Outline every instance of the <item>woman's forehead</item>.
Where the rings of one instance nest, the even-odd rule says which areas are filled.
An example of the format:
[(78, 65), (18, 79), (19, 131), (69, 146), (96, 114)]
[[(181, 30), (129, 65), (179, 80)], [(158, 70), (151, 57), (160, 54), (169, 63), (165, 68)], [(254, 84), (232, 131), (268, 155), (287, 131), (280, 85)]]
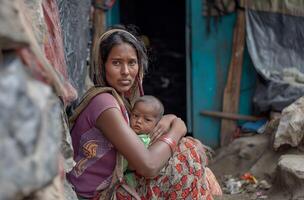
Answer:
[(125, 56), (137, 58), (137, 53), (135, 48), (131, 45), (127, 43), (120, 43), (122, 44), (118, 44), (114, 46), (113, 47), (110, 52), (109, 55), (109, 57), (125, 57)]

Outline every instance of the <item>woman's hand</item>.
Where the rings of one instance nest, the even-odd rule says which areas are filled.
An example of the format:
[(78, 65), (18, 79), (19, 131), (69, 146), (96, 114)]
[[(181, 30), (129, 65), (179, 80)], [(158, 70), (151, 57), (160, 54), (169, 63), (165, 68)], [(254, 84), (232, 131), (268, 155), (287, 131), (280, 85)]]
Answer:
[(173, 121), (177, 118), (176, 116), (172, 114), (168, 114), (163, 116), (155, 127), (150, 134), (151, 140), (152, 142), (156, 140), (158, 138), (165, 133), (167, 133), (172, 125)]
[(170, 128), (170, 132), (171, 130), (176, 133), (176, 134), (180, 134), (180, 137), (184, 137), (187, 133), (187, 128), (185, 123), (181, 118), (177, 118), (173, 120), (171, 129)]

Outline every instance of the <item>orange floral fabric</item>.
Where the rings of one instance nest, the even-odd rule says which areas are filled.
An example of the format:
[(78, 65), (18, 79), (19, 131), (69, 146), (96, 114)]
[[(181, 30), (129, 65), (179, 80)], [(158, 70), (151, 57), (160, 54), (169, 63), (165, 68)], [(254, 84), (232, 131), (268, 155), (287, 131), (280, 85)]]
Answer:
[[(163, 168), (158, 176), (152, 179), (148, 179), (136, 174), (137, 185), (136, 190), (142, 200), (183, 199), (188, 200), (211, 200), (213, 199), (210, 187), (207, 180), (206, 164), (207, 160), (205, 153), (202, 152), (195, 140), (187, 138), (183, 138), (180, 142), (177, 149), (169, 160), (168, 164)], [(132, 200), (132, 197), (124, 190), (119, 189), (115, 191), (115, 195), (118, 200), (125, 200), (129, 199)]]

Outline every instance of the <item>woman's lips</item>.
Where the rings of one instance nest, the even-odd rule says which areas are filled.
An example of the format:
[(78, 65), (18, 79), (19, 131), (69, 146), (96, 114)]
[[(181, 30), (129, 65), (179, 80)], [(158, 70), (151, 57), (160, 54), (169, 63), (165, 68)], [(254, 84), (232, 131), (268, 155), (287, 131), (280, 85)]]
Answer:
[(122, 85), (130, 85), (131, 83), (131, 81), (129, 80), (119, 80), (119, 83)]

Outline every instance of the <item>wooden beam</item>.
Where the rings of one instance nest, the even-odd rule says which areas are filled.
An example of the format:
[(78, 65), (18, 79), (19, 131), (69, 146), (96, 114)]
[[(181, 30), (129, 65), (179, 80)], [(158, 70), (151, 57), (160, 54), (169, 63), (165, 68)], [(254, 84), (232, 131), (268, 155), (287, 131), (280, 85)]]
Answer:
[[(239, 104), (240, 88), (241, 77), (243, 60), (244, 49), (245, 43), (245, 16), (244, 11), (238, 9), (236, 24), (234, 28), (232, 53), (230, 65), (228, 75), (227, 82), (224, 90), (223, 101), (223, 106), (222, 110), (226, 113), (238, 113)], [(232, 120), (223, 119), (221, 123), (221, 146), (227, 145), (232, 141), (234, 133), (237, 127), (236, 122)]]
[(257, 121), (263, 118), (264, 117), (259, 117), (247, 115), (243, 115), (234, 113), (228, 113), (216, 111), (201, 111), (200, 114), (203, 115), (218, 118), (226, 119), (231, 120), (235, 120), (235, 121), (239, 120), (250, 121)]

